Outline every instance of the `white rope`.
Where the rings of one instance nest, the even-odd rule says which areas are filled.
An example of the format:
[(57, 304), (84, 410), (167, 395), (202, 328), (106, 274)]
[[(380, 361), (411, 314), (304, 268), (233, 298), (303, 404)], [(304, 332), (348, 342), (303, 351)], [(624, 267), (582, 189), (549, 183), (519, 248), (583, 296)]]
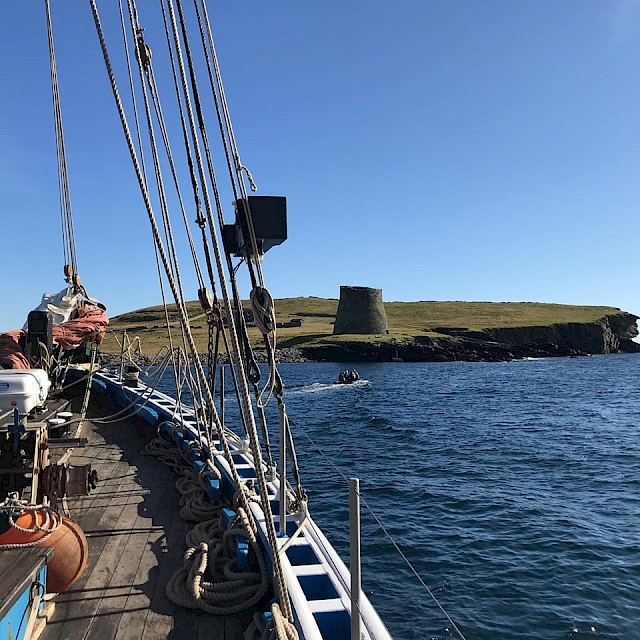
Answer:
[(286, 542), (282, 546), (279, 550), (279, 554), (283, 556), (286, 551), (293, 543), (305, 529), (309, 521), (310, 516), (305, 506), (302, 510), (305, 514), (304, 518), (292, 536), (288, 538)]
[(255, 613), (252, 621), (245, 631), (243, 637), (244, 640), (297, 640), (298, 636), (297, 630), (293, 624), (283, 616), (281, 609), (277, 603), (271, 604), (271, 619), (267, 622), (262, 614)]
[[(229, 614), (243, 611), (253, 606), (263, 598), (269, 587), (266, 564), (262, 550), (251, 522), (242, 507), (238, 507), (234, 517), (225, 531), (220, 524), (221, 503), (212, 503), (203, 487), (202, 481), (210, 476), (221, 480), (220, 471), (209, 461), (198, 476), (191, 471), (190, 464), (177, 449), (160, 438), (155, 438), (145, 449), (146, 454), (155, 454), (183, 476), (176, 481), (176, 487), (180, 494), (180, 515), (184, 520), (198, 523), (187, 535), (186, 541), (189, 547), (183, 559), (183, 565), (171, 578), (166, 588), (167, 594), (171, 601), (183, 607), (200, 609), (212, 614)], [(247, 538), (259, 571), (246, 570), (240, 571), (235, 568), (236, 558), (235, 540), (237, 536)], [(204, 573), (207, 568), (212, 580), (205, 579)]]
[(256, 402), (259, 407), (263, 409), (268, 403), (274, 392), (277, 382), (277, 373), (275, 361), (276, 329), (276, 323), (275, 308), (272, 296), (266, 287), (255, 286), (250, 293), (250, 302), (252, 309), (255, 323), (257, 327), (263, 335), (266, 348), (269, 367), (269, 371), (267, 380), (263, 387), (256, 395)]
[(85, 391), (81, 408), (79, 420), (76, 432), (74, 437), (79, 437), (87, 413), (92, 387), (93, 377), (95, 370), (95, 363), (98, 349), (96, 343), (92, 343), (91, 348), (91, 356), (90, 367), (85, 389)]
[(180, 457), (175, 446), (158, 437), (149, 442), (142, 451), (143, 455), (147, 455), (155, 457), (174, 470), (179, 469), (181, 464)]
[[(265, 558), (244, 510), (240, 508), (237, 513), (237, 517), (229, 523), (229, 528), (224, 530), (214, 524), (207, 529), (207, 534), (212, 536), (208, 540), (188, 549), (183, 557), (183, 565), (169, 581), (166, 591), (170, 600), (178, 605), (218, 615), (237, 613), (256, 605), (264, 596), (269, 588)], [(235, 537), (244, 537), (248, 542), (259, 570), (238, 570), (236, 566)]]
[[(258, 284), (264, 287), (264, 282), (260, 259), (255, 232), (251, 219), (249, 202), (243, 176), (243, 170), (245, 170), (250, 180), (252, 190), (255, 190), (255, 184), (251, 175), (242, 164), (234, 133), (221, 75), (207, 9), (205, 1), (200, 1), (204, 21), (201, 17), (198, 2), (195, 3), (203, 48), (219, 123), (221, 137), (223, 141), (235, 197), (243, 200), (246, 221), (250, 236), (253, 257), (253, 261), (248, 261), (249, 269), (254, 264), (258, 277)], [(227, 150), (227, 144), (233, 159), (232, 163)], [(203, 27), (203, 22), (206, 27), (206, 38)]]
[[(184, 329), (190, 352), (193, 356), (193, 363), (201, 380), (206, 380), (206, 378), (189, 324), (187, 314), (173, 276), (171, 266), (160, 235), (146, 182), (142, 176), (137, 156), (111, 64), (97, 7), (95, 0), (90, 0), (91, 7), (106, 67), (123, 130), (151, 227), (152, 234), (160, 256), (174, 299), (180, 320)], [(235, 481), (239, 484), (240, 480), (223, 427), (217, 413), (211, 392), (205, 382), (203, 387), (208, 405), (212, 407), (213, 417), (226, 458), (229, 463)]]
[[(240, 362), (239, 354), (241, 353), (234, 318), (227, 286), (219, 243), (213, 226), (211, 201), (208, 193), (202, 156), (200, 150), (193, 112), (186, 82), (186, 76), (173, 2), (168, 0), (169, 15), (185, 97), (185, 104), (192, 135), (196, 163), (203, 188), (203, 196), (222, 293), (222, 298), (229, 324), (233, 361), (239, 374), (240, 392), (248, 422), (246, 426), (255, 463), (263, 510), (266, 516), (267, 537), (274, 556), (273, 571), (276, 588), (286, 615), (292, 617), (288, 594), (277, 552), (277, 544), (275, 528), (273, 521), (266, 483), (256, 425), (250, 398), (246, 372)], [(230, 464), (235, 483), (239, 486), (240, 480), (225, 439), (221, 438), (226, 457)], [(213, 187), (220, 223), (221, 207), (211, 163), (209, 175)], [(214, 420), (220, 432), (219, 417), (213, 405)], [(181, 2), (178, 0), (177, 6), (182, 20)], [(206, 144), (205, 131), (201, 128), (200, 133)], [(188, 41), (184, 32), (185, 47), (188, 47)], [(255, 530), (256, 525), (252, 521), (252, 526)], [(244, 504), (246, 511), (249, 505)], [(192, 86), (195, 95), (196, 88)]]
[(294, 640), (298, 638), (297, 631), (292, 623), (284, 617), (278, 603), (273, 603), (271, 607), (272, 619), (273, 619), (276, 633), (276, 638), (279, 640)]
[(65, 263), (71, 266), (72, 273), (67, 275), (69, 283), (73, 281), (73, 277), (77, 272), (77, 264), (71, 203), (66, 159), (66, 155), (58, 82), (56, 62), (49, 0), (45, 0), (45, 6), (47, 25), (52, 93), (56, 134), (56, 143), (58, 167), (58, 176), (64, 253)]
[[(94, 424), (108, 424), (127, 419), (136, 415), (143, 409), (150, 400), (156, 388), (161, 381), (164, 368), (162, 374), (158, 375), (158, 379), (153, 387), (149, 386), (143, 393), (135, 397), (130, 403), (120, 410), (107, 416), (101, 418), (95, 417), (90, 418)], [(76, 419), (68, 421), (68, 425), (77, 424), (82, 419)], [(140, 398), (144, 398), (144, 402), (140, 404), (136, 404)], [(135, 411), (128, 411), (135, 406)], [(167, 362), (164, 366), (166, 370)]]
[[(93, 376), (96, 368), (95, 363), (98, 350), (96, 342), (91, 344), (91, 357), (89, 373), (86, 377), (86, 385), (84, 395), (76, 430), (72, 437), (77, 438), (80, 436), (86, 417), (92, 388)], [(74, 452), (74, 448), (68, 448), (58, 461), (57, 464), (62, 465), (66, 463)], [(70, 515), (66, 504), (66, 496), (62, 496), (65, 514)]]
[(186, 466), (180, 470), (183, 476), (177, 480), (175, 484), (177, 489), (181, 496), (180, 503), (180, 515), (185, 521), (192, 522), (199, 522), (208, 521), (219, 513), (221, 508), (220, 504), (212, 503), (202, 485), (202, 480), (207, 477), (213, 477), (219, 480), (221, 479), (221, 474), (213, 464), (210, 463), (203, 468), (203, 472), (198, 476), (196, 475)]
[[(7, 517), (10, 527), (26, 534), (44, 533), (44, 536), (33, 542), (9, 544), (0, 544), (0, 549), (18, 549), (26, 547), (34, 547), (40, 545), (52, 535), (62, 524), (62, 517), (55, 511), (49, 507), (42, 505), (34, 505), (30, 504), (25, 500), (20, 500), (17, 493), (11, 492), (0, 505), (0, 512)], [(17, 524), (17, 521), (22, 514), (32, 512), (33, 514), (34, 527), (23, 527)], [(44, 519), (41, 525), (38, 522), (38, 513), (42, 515)]]

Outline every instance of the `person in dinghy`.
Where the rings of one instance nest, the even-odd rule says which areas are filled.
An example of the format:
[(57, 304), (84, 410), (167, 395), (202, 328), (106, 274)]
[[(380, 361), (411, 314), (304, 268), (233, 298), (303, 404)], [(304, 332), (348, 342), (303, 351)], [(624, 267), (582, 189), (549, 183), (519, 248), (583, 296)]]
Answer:
[(358, 372), (354, 369), (350, 371), (346, 370), (340, 372), (337, 382), (337, 384), (351, 384), (355, 382), (360, 379)]

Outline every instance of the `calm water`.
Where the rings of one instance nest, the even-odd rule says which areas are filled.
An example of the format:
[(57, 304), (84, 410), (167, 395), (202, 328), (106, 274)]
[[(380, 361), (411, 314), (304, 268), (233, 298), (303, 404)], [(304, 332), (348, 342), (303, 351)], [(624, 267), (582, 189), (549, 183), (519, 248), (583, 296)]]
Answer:
[[(299, 458), (313, 516), (344, 558), (348, 558), (347, 485), (316, 450), (310, 439), (347, 475), (359, 476), (363, 496), (468, 639), (506, 638), (640, 638), (640, 380), (640, 357), (631, 355), (568, 359), (552, 359), (495, 363), (361, 364), (357, 370), (369, 382), (359, 386), (331, 386), (341, 367), (337, 364), (281, 365)], [(407, 639), (456, 637), (437, 607), (368, 514), (363, 509), (363, 586), (394, 637)]]

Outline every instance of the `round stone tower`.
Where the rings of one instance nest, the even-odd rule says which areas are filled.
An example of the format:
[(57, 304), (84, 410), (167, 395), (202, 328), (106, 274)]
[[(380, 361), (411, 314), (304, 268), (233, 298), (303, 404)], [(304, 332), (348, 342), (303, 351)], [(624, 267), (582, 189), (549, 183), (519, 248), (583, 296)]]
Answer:
[(382, 290), (373, 288), (352, 286), (340, 286), (340, 298), (333, 333), (334, 335), (343, 334), (379, 334), (388, 333), (388, 325), (382, 299)]

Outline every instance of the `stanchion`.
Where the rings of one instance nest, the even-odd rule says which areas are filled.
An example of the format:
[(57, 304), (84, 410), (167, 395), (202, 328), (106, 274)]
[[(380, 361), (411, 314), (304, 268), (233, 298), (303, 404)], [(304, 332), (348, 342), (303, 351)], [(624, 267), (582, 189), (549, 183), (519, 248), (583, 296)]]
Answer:
[(279, 477), (280, 481), (279, 504), (279, 514), (280, 518), (279, 529), (279, 536), (286, 536), (286, 502), (287, 498), (286, 487), (286, 453), (287, 431), (286, 409), (284, 403), (280, 403), (279, 408)]
[(361, 621), (360, 610), (361, 576), (360, 533), (360, 503), (359, 482), (359, 478), (349, 478), (349, 520), (350, 542), (350, 562), (351, 584), (351, 640), (361, 640)]

